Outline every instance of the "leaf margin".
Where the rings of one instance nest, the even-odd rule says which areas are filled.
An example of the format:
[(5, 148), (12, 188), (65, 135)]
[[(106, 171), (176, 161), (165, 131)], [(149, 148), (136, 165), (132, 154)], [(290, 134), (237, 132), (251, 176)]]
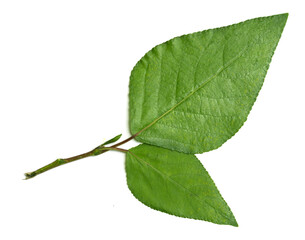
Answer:
[[(154, 210), (168, 214), (174, 216), (182, 218), (197, 220), (204, 221), (215, 224), (222, 225), (230, 225), (235, 227), (239, 226), (233, 213), (229, 206), (220, 193), (214, 181), (199, 159), (193, 154), (189, 154), (183, 153), (168, 149), (144, 143), (142, 143), (128, 150), (126, 154), (125, 162), (125, 166), (126, 180), (128, 188), (134, 197), (140, 202), (146, 206)], [(200, 218), (192, 217), (184, 215), (179, 215), (163, 209), (158, 209), (148, 202), (143, 200), (137, 196), (133, 190), (133, 186), (130, 186), (130, 182), (128, 178), (129, 176), (127, 169), (127, 164), (128, 154), (129, 154), (139, 159), (134, 153), (131, 153), (132, 150), (139, 147), (144, 145), (149, 146), (154, 148), (158, 148), (177, 153), (181, 154), (190, 155), (194, 157), (200, 164), (203, 169), (204, 170), (211, 181), (218, 194), (218, 195), (222, 201), (226, 206), (228, 211), (231, 215), (232, 218), (230, 219), (222, 214), (221, 212), (221, 214), (224, 218), (228, 219), (230, 223), (222, 223), (211, 221), (210, 219), (206, 218)], [(145, 161), (141, 159), (139, 160), (143, 161), (146, 165), (151, 166), (150, 164)], [(207, 204), (211, 207), (217, 212), (220, 212), (208, 203)], [(175, 184), (182, 186), (179, 183), (175, 182)], [(157, 169), (157, 171), (161, 172), (161, 171)], [(170, 180), (174, 181), (173, 179)], [(184, 186), (181, 187), (185, 188)], [(189, 191), (191, 190), (186, 189)]]
[[(199, 146), (196, 150), (189, 150), (182, 149), (176, 146), (172, 147), (165, 146), (164, 144), (156, 144), (156, 141), (148, 140), (142, 137), (141, 134), (143, 132), (160, 120), (170, 112), (175, 106), (169, 109), (140, 130), (139, 132), (132, 131), (131, 112), (131, 100), (130, 81), (129, 84), (129, 118), (128, 124), (130, 133), (135, 136), (135, 140), (141, 143), (144, 143), (169, 149), (180, 152), (186, 153), (197, 154), (214, 150), (218, 149), (220, 147), (235, 135), (240, 130), (247, 120), (250, 113), (256, 100), (263, 85), (263, 83), (258, 90), (257, 94), (253, 97), (254, 101), (247, 114), (245, 117), (245, 119), (236, 131), (232, 134), (223, 142), (218, 146), (207, 150), (199, 150)], [(263, 72), (264, 72), (262, 80), (262, 84), (266, 78), (267, 72), (270, 66), (272, 58), (279, 42), (285, 26), (289, 15), (288, 13), (279, 14), (269, 16), (259, 17), (250, 19), (240, 22), (220, 27), (208, 29), (202, 31), (198, 31), (193, 33), (184, 34), (170, 39), (157, 45), (152, 48), (141, 57), (133, 68), (130, 75), (130, 79), (132, 75), (134, 70), (141, 61), (149, 53), (160, 46), (174, 40), (175, 39), (183, 37), (189, 35), (211, 31), (225, 29), (223, 28), (231, 27), (249, 22), (255, 20), (261, 21), (267, 18), (284, 17), (283, 27), (279, 35), (278, 39), (273, 48), (270, 52), (271, 53), (269, 57), (266, 65)], [(175, 141), (175, 139), (170, 139), (160, 138), (158, 141), (162, 140)], [(180, 142), (182, 146), (183, 144), (188, 145), (185, 143)], [(150, 137), (156, 139), (158, 137)]]

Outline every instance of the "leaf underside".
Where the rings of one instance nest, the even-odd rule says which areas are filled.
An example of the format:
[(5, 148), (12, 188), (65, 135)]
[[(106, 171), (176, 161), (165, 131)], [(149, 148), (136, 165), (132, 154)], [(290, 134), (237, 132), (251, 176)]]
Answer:
[(146, 205), (154, 209), (177, 216), (208, 221), (213, 223), (237, 226), (237, 223), (230, 209), (220, 194), (208, 173), (197, 158), (191, 154), (187, 154), (145, 144), (130, 149), (126, 155), (126, 170), (128, 187), (137, 199)]
[(251, 109), (262, 86), (272, 56), (279, 40), (287, 19), (288, 14), (283, 14), (254, 19), (226, 27), (194, 33), (175, 38), (155, 47), (144, 56), (136, 65), (132, 71), (130, 78), (129, 105), (129, 126), (132, 134), (141, 133), (136, 137), (138, 141), (186, 153), (201, 153), (218, 148), (238, 131), (246, 120)]

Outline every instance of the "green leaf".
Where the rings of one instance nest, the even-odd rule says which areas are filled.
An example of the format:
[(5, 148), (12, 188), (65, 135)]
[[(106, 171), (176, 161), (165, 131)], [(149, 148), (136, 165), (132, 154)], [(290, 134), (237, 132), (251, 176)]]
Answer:
[(126, 156), (126, 170), (128, 187), (137, 199), (146, 205), (154, 209), (177, 216), (208, 221), (219, 224), (223, 224), (237, 226), (237, 223), (230, 209), (219, 193), (213, 181), (201, 163), (194, 155), (182, 153), (150, 145), (143, 144), (129, 150)]
[(262, 86), (270, 62), (286, 22), (288, 14), (282, 14), (273, 16), (254, 19), (226, 27), (199, 32), (178, 37), (157, 46), (147, 53), (136, 65), (132, 71), (130, 79), (129, 108), (129, 121), (131, 134), (139, 133), (135, 140), (187, 153), (200, 153), (216, 149), (233, 136), (244, 124)]
[(120, 134), (111, 139), (107, 141), (100, 145), (101, 146), (102, 146), (113, 143), (117, 141), (121, 138), (122, 134)]

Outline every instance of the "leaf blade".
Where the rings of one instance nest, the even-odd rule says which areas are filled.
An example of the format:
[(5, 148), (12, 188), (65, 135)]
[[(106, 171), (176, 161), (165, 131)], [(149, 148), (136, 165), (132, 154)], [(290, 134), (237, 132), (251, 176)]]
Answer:
[(138, 141), (187, 153), (201, 153), (218, 148), (238, 131), (245, 121), (255, 101), (261, 87), (274, 51), (279, 39), (287, 18), (287, 14), (255, 19), (226, 27), (204, 31), (175, 38), (152, 49), (139, 61), (133, 70), (130, 79), (129, 108), (129, 121), (131, 134), (141, 133), (136, 137)]
[(202, 220), (213, 222), (219, 224), (226, 224), (236, 226), (238, 225), (230, 209), (219, 193), (213, 181), (198, 159), (193, 155), (181, 153), (150, 145), (143, 144), (131, 149), (130, 149), (126, 156), (126, 170), (128, 187), (137, 199), (146, 205), (154, 209), (177, 216)]

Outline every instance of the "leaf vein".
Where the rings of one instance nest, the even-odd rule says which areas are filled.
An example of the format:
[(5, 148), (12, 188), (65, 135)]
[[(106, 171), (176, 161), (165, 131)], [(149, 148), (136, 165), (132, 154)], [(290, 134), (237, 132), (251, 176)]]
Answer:
[(201, 116), (220, 118), (226, 118), (230, 119), (235, 118), (240, 118), (240, 116), (238, 115), (231, 115), (233, 116), (227, 115), (215, 115), (204, 113), (195, 113), (188, 111), (180, 111), (176, 110), (172, 113), (175, 113), (188, 114)]
[(238, 54), (227, 63), (226, 66), (220, 67), (213, 76), (211, 76), (208, 80), (204, 81), (201, 85), (194, 90), (192, 91), (184, 98), (167, 111), (153, 121), (145, 127), (141, 129), (138, 133), (135, 133), (138, 135), (150, 127), (173, 110), (184, 102), (188, 99), (195, 93), (215, 78), (224, 70), (230, 66), (234, 62), (239, 58), (241, 57), (244, 52), (245, 52), (246, 48), (242, 50)]
[(225, 215), (212, 205), (208, 202), (203, 199), (196, 193), (195, 193), (182, 185), (174, 180), (170, 177), (144, 160), (140, 158), (131, 151), (129, 151), (135, 158), (138, 162), (142, 162), (141, 161), (156, 172), (164, 178), (169, 180), (171, 182), (179, 187), (184, 190), (184, 191), (189, 193), (193, 195), (198, 198), (199, 201), (204, 203), (211, 207), (213, 209), (217, 212), (222, 216), (230, 221), (231, 219), (227, 216)]

